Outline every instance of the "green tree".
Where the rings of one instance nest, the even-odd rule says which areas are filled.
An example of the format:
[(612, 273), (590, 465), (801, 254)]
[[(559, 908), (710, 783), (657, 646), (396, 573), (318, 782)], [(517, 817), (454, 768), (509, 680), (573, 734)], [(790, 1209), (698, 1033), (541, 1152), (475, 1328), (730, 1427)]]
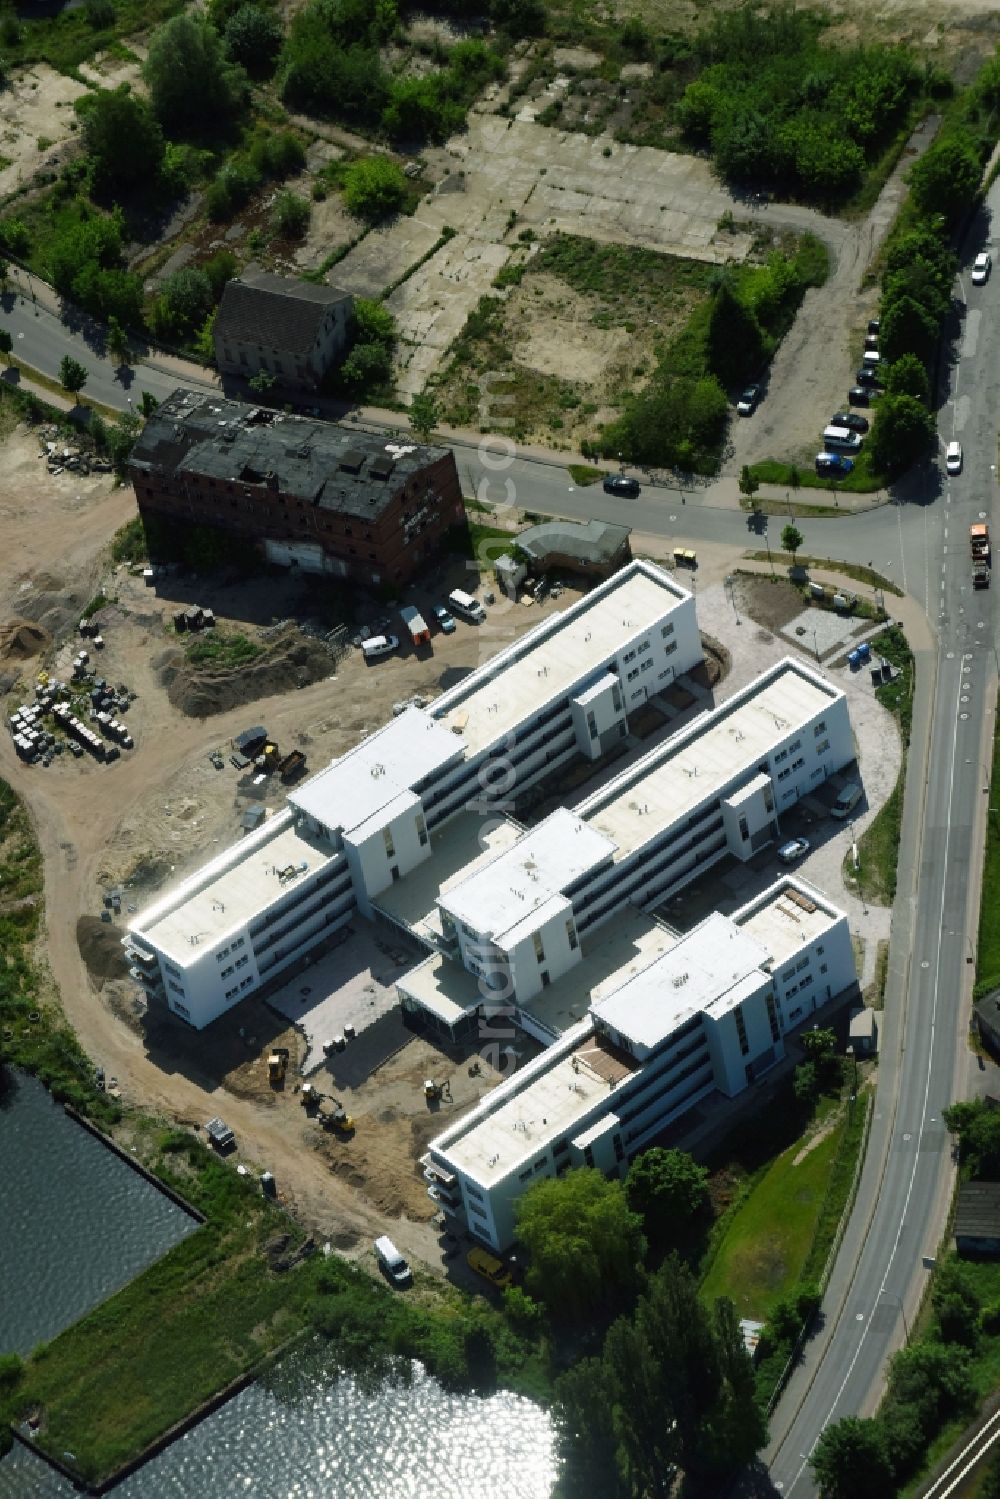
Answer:
[[(740, 493), (753, 502), (754, 498), (760, 487), (760, 482), (754, 475), (748, 465), (744, 465), (741, 470), (738, 483)], [(756, 510), (756, 504), (752, 507)]]
[(210, 313), (193, 339), (193, 346), (199, 358), (207, 365), (215, 365), (214, 328), (218, 310), (217, 308)]
[(628, 1207), (620, 1180), (606, 1180), (598, 1170), (580, 1167), (558, 1178), (538, 1182), (519, 1200), (516, 1211), (517, 1231), (529, 1254), (526, 1289), (546, 1306), (552, 1316), (559, 1320), (593, 1314), (602, 1307), (612, 1309), (627, 1302), (637, 1291), (645, 1249), (640, 1217)]
[(341, 385), (354, 394), (361, 394), (384, 387), (391, 380), (393, 352), (396, 338), (395, 323), (391, 313), (380, 301), (362, 298), (355, 298), (351, 337), (352, 345), (340, 368), (339, 377)]
[(980, 1100), (952, 1105), (943, 1112), (943, 1118), (948, 1131), (958, 1135), (961, 1162), (968, 1165), (972, 1179), (1000, 1180), (1000, 1111)]
[(150, 392), (143, 390), (140, 395), (140, 409), (143, 417), (147, 419), (153, 414), (158, 407), (159, 401)]
[(891, 395), (907, 395), (922, 402), (925, 406), (929, 400), (929, 383), (926, 369), (922, 361), (915, 354), (904, 354), (891, 364), (885, 383), (886, 392)]
[(112, 315), (108, 320), (107, 339), (107, 348), (109, 356), (119, 367), (127, 365), (130, 357), (130, 347), (128, 338), (118, 319)]
[(931, 313), (909, 296), (902, 296), (884, 304), (880, 322), (879, 345), (881, 355), (892, 363), (906, 355), (914, 355), (924, 363), (928, 362), (934, 353), (939, 334), (939, 323)]
[(0, 329), (0, 355), (3, 356), (5, 364), (9, 366), (13, 345), (13, 341), (11, 333), (6, 329)]
[(241, 5), (224, 25), (223, 38), (226, 54), (232, 62), (242, 65), (250, 76), (261, 78), (269, 77), (274, 70), (283, 40), (283, 31), (279, 16), (255, 3)]
[(185, 339), (196, 329), (202, 326), (213, 305), (213, 290), (208, 276), (203, 269), (184, 268), (166, 277), (162, 284), (153, 315), (154, 330), (164, 335)]
[(892, 1478), (881, 1429), (875, 1421), (856, 1417), (848, 1417), (824, 1427), (809, 1462), (822, 1499), (883, 1499), (893, 1492)]
[(935, 425), (932, 413), (919, 401), (908, 395), (887, 395), (882, 398), (870, 443), (871, 459), (874, 469), (891, 477), (897, 476), (928, 453), (934, 441)]
[(123, 475), (133, 448), (141, 430), (141, 420), (136, 413), (129, 411), (109, 427), (107, 433), (108, 454), (116, 475)]
[(632, 1492), (618, 1461), (618, 1439), (615, 1427), (614, 1393), (604, 1359), (593, 1357), (580, 1360), (558, 1378), (555, 1389), (555, 1421), (562, 1468), (560, 1490), (568, 1496), (591, 1493), (603, 1499), (631, 1499)]
[(439, 409), (432, 395), (425, 391), (414, 396), (411, 401), (408, 412), (411, 429), (426, 443), (430, 440), (440, 419)]
[(792, 558), (792, 563), (794, 566), (796, 554), (803, 544), (804, 538), (802, 534), (794, 524), (789, 523), (784, 526), (781, 533), (781, 543), (783, 550), (791, 554)]
[(238, 264), (236, 257), (229, 250), (217, 250), (200, 268), (208, 279), (212, 297), (215, 302), (220, 301), (227, 282), (237, 276)]
[(805, 1062), (795, 1067), (793, 1077), (793, 1090), (796, 1100), (803, 1104), (809, 1104), (815, 1102), (820, 1090), (819, 1076), (816, 1066), (813, 1062)]
[(346, 205), (354, 216), (372, 222), (376, 222), (398, 212), (405, 202), (407, 193), (407, 181), (398, 163), (385, 156), (373, 156), (355, 161), (345, 169), (343, 179), (343, 192)]
[(688, 1153), (675, 1149), (652, 1148), (642, 1153), (632, 1164), (625, 1179), (625, 1189), (628, 1206), (642, 1217), (646, 1232), (651, 1241), (662, 1247), (680, 1241), (694, 1220), (705, 1208), (708, 1197), (708, 1171), (696, 1163)]
[(196, 132), (232, 118), (244, 105), (247, 96), (246, 77), (243, 69), (227, 60), (220, 37), (207, 20), (185, 13), (171, 18), (152, 33), (143, 75), (149, 89), (153, 111), (163, 126), (173, 132)]
[(979, 1491), (978, 1499), (1000, 1499), (1000, 1452), (996, 1452), (987, 1466), (984, 1478)]
[(301, 238), (305, 233), (311, 219), (311, 206), (308, 200), (288, 190), (278, 194), (271, 211), (271, 225), (275, 234), (282, 238), (291, 239)]
[(277, 384), (276, 376), (268, 370), (261, 369), (247, 381), (251, 390), (262, 397), (267, 395)]
[(955, 130), (932, 144), (910, 169), (909, 180), (911, 197), (924, 216), (941, 215), (949, 226), (954, 225), (963, 214), (970, 210), (979, 197), (982, 173), (979, 157), (971, 141)]
[(733, 1303), (726, 1297), (715, 1302), (713, 1313), (721, 1379), (721, 1397), (719, 1407), (711, 1423), (715, 1467), (739, 1467), (750, 1463), (767, 1439), (767, 1426), (758, 1404), (753, 1366), (747, 1353), (742, 1331)]
[(756, 371), (764, 357), (763, 339), (759, 325), (753, 313), (735, 294), (728, 284), (722, 283), (714, 296), (709, 321), (707, 347), (708, 365), (723, 385), (732, 385), (740, 382)]
[(98, 193), (105, 195), (130, 192), (138, 186), (155, 183), (163, 165), (165, 145), (162, 131), (148, 104), (131, 93), (126, 84), (114, 90), (102, 90), (83, 96), (86, 108), (80, 110), (83, 117), (81, 135), (83, 146), (90, 159), (93, 186)]
[(59, 368), (59, 381), (63, 389), (77, 397), (79, 393), (87, 382), (88, 374), (86, 367), (70, 355), (62, 357)]

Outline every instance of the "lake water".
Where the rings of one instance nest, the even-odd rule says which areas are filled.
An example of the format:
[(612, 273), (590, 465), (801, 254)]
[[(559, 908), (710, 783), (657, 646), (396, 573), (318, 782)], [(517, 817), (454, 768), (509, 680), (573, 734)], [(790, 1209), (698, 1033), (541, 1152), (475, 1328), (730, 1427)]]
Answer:
[[(502, 1392), (486, 1399), (448, 1393), (415, 1364), (411, 1383), (362, 1387), (351, 1377), (336, 1378), (317, 1352), (304, 1350), (289, 1357), (270, 1387), (254, 1384), (113, 1490), (116, 1499), (367, 1499), (550, 1499), (556, 1473), (553, 1427), (545, 1411), (526, 1399)], [(26, 1351), (67, 1325), (192, 1230), (190, 1219), (71, 1120), (33, 1079), (19, 1078), (0, 1098), (0, 1152), (3, 1210), (0, 1226), (0, 1350)], [(17, 1445), (0, 1464), (0, 1499), (69, 1499), (75, 1490), (36, 1457)]]
[(187, 1214), (64, 1113), (36, 1079), (3, 1071), (0, 1081), (0, 1176), (2, 1199), (0, 1233), (0, 1351), (28, 1352), (78, 1319), (198, 1226)]

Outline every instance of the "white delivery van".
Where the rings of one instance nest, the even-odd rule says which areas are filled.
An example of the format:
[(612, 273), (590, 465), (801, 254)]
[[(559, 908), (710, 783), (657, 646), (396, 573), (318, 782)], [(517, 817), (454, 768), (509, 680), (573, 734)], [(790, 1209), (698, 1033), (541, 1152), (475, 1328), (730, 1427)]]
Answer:
[(831, 810), (831, 815), (836, 819), (844, 820), (863, 797), (863, 788), (859, 783), (853, 782), (847, 784), (840, 792)]
[(847, 428), (835, 425), (825, 427), (823, 434), (823, 440), (826, 451), (833, 451), (856, 452), (861, 448), (863, 440), (861, 436)]
[(482, 624), (486, 618), (486, 613), (481, 603), (471, 595), (461, 590), (456, 590), (448, 595), (447, 603), (452, 612), (469, 621)]
[(380, 1268), (390, 1281), (397, 1287), (407, 1287), (412, 1281), (412, 1273), (406, 1261), (388, 1236), (381, 1236), (374, 1241), (374, 1249)]

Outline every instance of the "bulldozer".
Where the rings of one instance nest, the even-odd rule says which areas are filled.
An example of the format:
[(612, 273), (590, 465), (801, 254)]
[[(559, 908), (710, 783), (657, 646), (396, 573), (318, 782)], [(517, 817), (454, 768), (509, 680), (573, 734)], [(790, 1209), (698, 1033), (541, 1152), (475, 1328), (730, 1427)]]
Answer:
[(428, 1078), (424, 1083), (423, 1088), (425, 1100), (429, 1103), (443, 1099), (450, 1099), (450, 1082), (441, 1083)]
[(272, 1087), (280, 1087), (284, 1086), (289, 1056), (289, 1048), (275, 1048), (268, 1057), (268, 1079)]
[(313, 1085), (308, 1083), (303, 1085), (301, 1092), (300, 1099), (302, 1106), (309, 1111), (313, 1111), (317, 1109), (324, 1097), (323, 1093)]
[(331, 1108), (321, 1113), (320, 1122), (325, 1129), (332, 1130), (340, 1134), (353, 1134), (355, 1130), (355, 1121), (340, 1104), (334, 1104)]

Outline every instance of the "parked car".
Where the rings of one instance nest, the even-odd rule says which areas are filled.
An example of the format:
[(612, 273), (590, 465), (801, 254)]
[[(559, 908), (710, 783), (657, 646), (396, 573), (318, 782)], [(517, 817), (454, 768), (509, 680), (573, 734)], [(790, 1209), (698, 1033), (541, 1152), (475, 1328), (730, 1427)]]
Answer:
[(992, 263), (990, 253), (982, 252), (976, 256), (972, 269), (971, 278), (973, 284), (980, 285), (985, 283), (990, 275)]
[(879, 387), (881, 383), (877, 370), (877, 366), (863, 367), (856, 371), (856, 380), (858, 385), (868, 388)]
[(392, 1284), (398, 1288), (404, 1288), (412, 1283), (412, 1273), (407, 1262), (390, 1238), (382, 1236), (374, 1240), (374, 1248), (379, 1267)]
[(861, 799), (863, 795), (863, 788), (858, 782), (851, 782), (844, 787), (839, 794), (831, 809), (831, 815), (835, 818), (841, 820), (845, 819)]
[(743, 416), (749, 416), (753, 414), (761, 398), (761, 387), (756, 384), (751, 384), (743, 390), (736, 403), (736, 412)]
[(869, 430), (870, 424), (867, 418), (850, 411), (841, 411), (836, 413), (830, 418), (829, 425), (844, 427), (859, 434), (866, 434)]
[(471, 1268), (501, 1290), (513, 1285), (513, 1278), (509, 1269), (499, 1257), (476, 1245), (468, 1253), (467, 1262)]
[(877, 388), (872, 388), (861, 385), (855, 385), (849, 389), (848, 400), (851, 405), (869, 406), (877, 398), (880, 393)]
[(867, 333), (877, 335), (880, 330), (880, 319), (876, 317), (869, 320), (867, 326)]
[(946, 470), (949, 475), (957, 475), (962, 471), (963, 457), (961, 444), (956, 440), (948, 443), (946, 453)]
[(798, 837), (787, 842), (778, 849), (778, 859), (785, 864), (792, 864), (802, 857), (809, 851), (810, 845), (808, 840), (802, 837)]
[(815, 461), (815, 469), (818, 475), (833, 476), (849, 474), (854, 469), (854, 461), (844, 455), (824, 451), (817, 455)]
[(376, 660), (386, 656), (396, 651), (399, 645), (399, 638), (394, 635), (377, 635), (363, 642), (361, 649), (366, 661)]
[(431, 608), (432, 615), (443, 633), (448, 634), (455, 632), (456, 628), (455, 620), (443, 604), (433, 604)]
[(602, 487), (605, 493), (627, 497), (638, 497), (641, 492), (641, 486), (637, 480), (621, 474), (605, 476)]

